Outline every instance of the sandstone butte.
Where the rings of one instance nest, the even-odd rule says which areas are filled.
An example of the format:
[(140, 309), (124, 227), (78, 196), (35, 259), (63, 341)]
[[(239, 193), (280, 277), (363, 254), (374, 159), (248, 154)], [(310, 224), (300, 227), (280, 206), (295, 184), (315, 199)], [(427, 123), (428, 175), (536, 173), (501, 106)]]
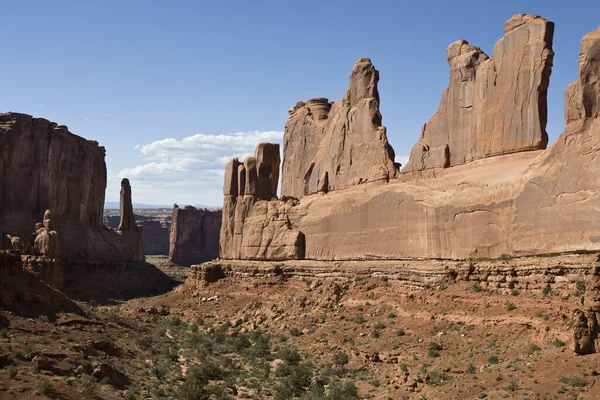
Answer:
[(438, 110), (424, 128), (405, 169), (399, 170), (381, 122), (377, 86), (379, 75), (369, 59), (361, 58), (352, 69), (348, 89), (342, 100), (332, 103), (322, 98), (311, 99), (292, 108), (285, 128), (280, 200), (276, 193), (280, 161), (277, 145), (260, 143), (253, 158), (230, 160), (225, 172), (223, 218), (220, 241), (222, 259), (272, 260), (304, 259), (337, 260), (420, 258), (457, 259), (536, 255), (565, 252), (600, 250), (600, 156), (600, 29), (587, 34), (581, 42), (578, 80), (567, 88), (565, 100), (566, 128), (555, 143), (546, 150), (546, 95), (552, 63), (553, 23), (537, 16), (518, 14), (505, 23), (505, 36), (497, 42), (491, 58), (464, 40), (449, 45), (450, 80)]
[(219, 232), (221, 227), (222, 215), (221, 210), (198, 209), (188, 205), (182, 208), (175, 204), (173, 210), (169, 246), (169, 260), (173, 263), (186, 266), (207, 261), (218, 258), (219, 254)]
[(103, 227), (103, 211), (107, 176), (104, 147), (69, 132), (67, 127), (44, 119), (16, 113), (5, 113), (0, 116), (0, 249), (13, 249), (21, 252), (26, 262), (32, 264), (42, 277), (49, 274), (54, 277), (50, 283), (58, 282), (57, 286), (62, 286), (62, 272), (47, 269), (59, 266), (62, 260), (73, 262), (84, 259), (96, 259), (105, 262), (144, 261), (141, 229), (134, 224), (131, 198), (131, 186), (126, 178), (121, 183), (121, 217), (118, 231)]

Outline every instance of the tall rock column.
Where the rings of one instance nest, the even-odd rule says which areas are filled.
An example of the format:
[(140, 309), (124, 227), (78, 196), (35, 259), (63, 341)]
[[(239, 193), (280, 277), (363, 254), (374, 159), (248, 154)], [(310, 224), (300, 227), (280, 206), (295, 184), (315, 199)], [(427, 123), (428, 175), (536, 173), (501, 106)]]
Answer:
[(128, 255), (128, 259), (138, 261), (144, 261), (145, 257), (143, 247), (143, 231), (141, 226), (136, 225), (132, 202), (132, 191), (130, 183), (127, 178), (123, 178), (121, 182), (120, 201), (120, 221), (118, 230), (122, 235), (125, 241), (125, 248)]
[(118, 230), (127, 232), (136, 230), (135, 220), (132, 203), (132, 198), (130, 182), (127, 178), (123, 178), (121, 182), (120, 201), (120, 221), (119, 225)]

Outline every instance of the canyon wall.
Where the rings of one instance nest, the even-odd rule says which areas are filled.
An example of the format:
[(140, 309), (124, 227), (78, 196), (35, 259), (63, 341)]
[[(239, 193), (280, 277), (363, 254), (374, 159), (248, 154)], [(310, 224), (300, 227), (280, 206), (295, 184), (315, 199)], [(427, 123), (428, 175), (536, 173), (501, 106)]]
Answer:
[(219, 235), (221, 227), (222, 215), (220, 210), (214, 211), (187, 206), (180, 208), (175, 204), (173, 211), (170, 237), (169, 260), (174, 263), (189, 266), (195, 263), (199, 263), (217, 258), (219, 255)]
[(95, 258), (107, 260), (144, 260), (143, 254), (137, 247), (139, 233), (134, 231), (114, 232), (103, 227), (103, 209), (107, 176), (105, 160), (105, 149), (96, 142), (85, 139), (69, 132), (67, 127), (43, 119), (15, 113), (0, 113), (0, 233), (29, 240), (36, 229), (36, 223), (43, 221), (43, 216), (47, 209), (52, 212), (53, 229), (59, 234), (61, 246), (60, 256), (66, 258)]
[[(567, 127), (556, 142), (546, 150), (546, 98), (552, 55), (551, 47), (553, 24), (537, 16), (517, 15), (507, 22), (503, 39), (496, 45), (492, 61), (464, 42), (454, 42), (449, 49), (453, 61), (474, 67), (451, 74), (451, 87), (444, 93), (440, 110), (433, 118), (458, 118), (461, 122), (458, 136), (445, 135), (445, 141), (440, 141), (446, 161), (427, 165), (414, 161), (426, 159), (421, 154), (393, 179), (381, 179), (342, 188), (316, 184), (326, 190), (306, 190), (299, 170), (313, 164), (296, 160), (317, 160), (314, 149), (324, 146), (316, 139), (327, 130), (314, 122), (327, 110), (324, 99), (301, 104), (294, 109), (286, 127), (282, 181), (282, 199), (231, 196), (237, 160), (232, 160), (226, 172), (223, 226), (221, 233), (221, 258), (233, 259), (278, 260), (304, 258), (318, 260), (425, 258), (461, 259), (470, 258), (496, 258), (503, 254), (534, 255), (563, 252), (600, 250), (600, 215), (597, 211), (600, 193), (600, 120), (599, 116), (600, 40), (598, 30), (586, 35), (582, 41), (578, 81), (567, 88), (565, 110)], [(370, 163), (377, 159), (380, 147), (366, 146), (353, 156), (353, 165), (358, 158)], [(460, 74), (458, 100), (472, 99), (472, 103), (457, 108), (448, 98), (454, 81)], [(368, 92), (374, 79), (360, 79), (350, 85), (360, 92)], [(288, 133), (301, 128), (306, 142), (292, 140)], [(489, 91), (484, 93), (474, 84), (482, 77), (486, 79)], [(328, 147), (327, 157), (338, 160), (342, 153)], [(416, 148), (427, 138), (437, 137), (427, 127)], [(298, 112), (305, 112), (306, 116), (298, 126)], [(327, 182), (332, 182), (331, 170), (327, 170)], [(496, 73), (493, 81), (485, 74)]]

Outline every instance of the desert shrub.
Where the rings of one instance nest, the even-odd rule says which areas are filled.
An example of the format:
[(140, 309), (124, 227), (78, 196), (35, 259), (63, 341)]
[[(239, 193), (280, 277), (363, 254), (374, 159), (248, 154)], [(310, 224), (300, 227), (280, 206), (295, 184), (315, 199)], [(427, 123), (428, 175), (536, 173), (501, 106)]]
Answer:
[(529, 347), (529, 354), (532, 354), (541, 350), (541, 347), (536, 344), (532, 343)]
[(11, 365), (11, 366), (6, 367), (4, 370), (7, 374), (11, 380), (13, 380), (17, 377), (18, 373), (18, 371), (16, 367)]
[(508, 383), (504, 388), (505, 390), (510, 391), (515, 391), (519, 389), (518, 381), (517, 383), (516, 381), (511, 379)]
[(470, 362), (469, 361), (468, 367), (467, 365), (466, 372), (469, 374), (475, 374), (476, 370), (475, 366)]
[(378, 322), (374, 325), (374, 329), (384, 329), (386, 326), (384, 322)]
[(342, 381), (336, 379), (329, 384), (327, 388), (327, 394), (325, 398), (328, 400), (349, 400), (358, 399), (358, 394), (357, 389), (355, 385), (352, 381)]
[(488, 358), (488, 363), (491, 364), (498, 364), (500, 362), (498, 357), (494, 355)]
[(290, 335), (294, 337), (297, 337), (301, 335), (301, 333), (299, 329), (294, 327), (290, 331)]
[(549, 295), (550, 293), (551, 295), (551, 288), (549, 284), (542, 290), (542, 294), (545, 296)]
[(393, 312), (391, 312), (386, 316), (391, 319), (398, 317), (397, 316), (397, 314)]
[(349, 360), (349, 358), (347, 354), (343, 352), (339, 351), (333, 355), (333, 359), (332, 360), (334, 365), (335, 365), (341, 370), (343, 370), (344, 366), (344, 365), (348, 364)]
[(189, 371), (184, 382), (179, 388), (177, 392), (177, 399), (182, 400), (207, 400), (210, 398), (211, 394), (206, 388), (208, 381), (201, 371), (200, 371), (195, 368)]
[(517, 308), (515, 304), (511, 302), (506, 302), (505, 306), (507, 311), (511, 311)]
[(565, 377), (563, 376), (559, 378), (559, 381), (564, 384), (566, 384), (573, 387), (583, 387), (587, 386), (588, 382), (581, 378), (575, 376), (573, 377)]
[(556, 347), (561, 347), (565, 346), (565, 342), (564, 342), (557, 338), (555, 338), (553, 342), (553, 345)]
[(431, 369), (430, 371), (429, 369), (426, 379), (426, 383), (431, 386), (437, 386), (442, 384), (449, 380), (450, 378), (448, 375), (437, 369)]
[(401, 328), (396, 331), (395, 335), (399, 337), (404, 336), (406, 335), (405, 330)]
[(516, 289), (512, 289), (510, 293), (511, 296), (517, 296), (521, 293), (520, 290), (519, 290), (515, 288)]
[(484, 289), (482, 287), (479, 283), (473, 283), (470, 287), (471, 290), (475, 292), (480, 292)]
[(41, 394), (45, 395), (49, 394), (53, 391), (53, 387), (51, 382), (47, 380), (43, 380), (38, 383), (38, 389)]
[(278, 351), (276, 356), (287, 363), (293, 365), (298, 365), (301, 359), (301, 358), (296, 348), (295, 348), (284, 346)]
[(389, 278), (388, 276), (381, 276), (381, 280), (384, 282), (388, 282)]
[(509, 254), (504, 253), (497, 259), (503, 261), (508, 261), (513, 259), (513, 257)]
[(8, 335), (8, 331), (5, 329), (0, 329), (0, 338), (4, 338), (5, 339), (9, 337)]
[(576, 292), (574, 293), (577, 297), (578, 296), (585, 294), (586, 290), (586, 287), (585, 282), (581, 281), (577, 281), (575, 284), (575, 286)]

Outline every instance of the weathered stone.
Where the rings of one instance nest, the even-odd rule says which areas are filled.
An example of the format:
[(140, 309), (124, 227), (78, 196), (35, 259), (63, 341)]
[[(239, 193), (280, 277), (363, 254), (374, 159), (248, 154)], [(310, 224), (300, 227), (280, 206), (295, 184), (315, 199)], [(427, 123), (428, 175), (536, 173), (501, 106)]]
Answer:
[[(284, 138), (284, 154), (282, 178), (282, 196), (298, 198), (321, 191), (329, 191), (342, 189), (365, 182), (386, 181), (395, 176), (394, 153), (387, 140), (386, 128), (381, 125), (381, 115), (379, 111), (379, 96), (377, 88), (379, 73), (368, 58), (362, 58), (354, 65), (350, 78), (349, 86), (343, 99), (332, 104), (322, 98), (309, 100), (306, 104), (300, 103), (291, 111), (291, 115), (286, 124)], [(322, 179), (328, 177), (326, 188)]]
[(205, 209), (200, 209), (190, 206), (186, 206), (183, 208), (175, 207), (173, 211), (170, 235), (170, 241), (169, 258), (171, 262), (182, 265), (188, 266), (195, 263), (199, 263), (219, 257), (219, 236), (223, 217), (221, 211), (213, 211)]
[[(269, 259), (296, 259), (304, 257), (304, 236), (299, 232), (290, 228), (289, 221), (285, 212), (286, 206), (284, 202), (276, 199), (279, 161), (279, 146), (275, 144), (260, 143), (255, 151), (256, 157), (249, 157), (245, 159), (243, 166), (237, 165), (237, 181), (241, 188), (241, 182), (245, 182), (239, 196), (225, 194), (220, 235), (220, 256), (226, 258)], [(232, 159), (226, 169), (234, 169), (237, 159)], [(230, 185), (230, 177), (226, 171), (224, 187)], [(225, 189), (224, 193), (233, 193)]]
[(60, 257), (60, 243), (58, 233), (53, 228), (50, 210), (46, 210), (44, 217), (43, 228), (36, 229), (36, 237), (34, 243), (34, 250), (36, 254), (38, 254), (53, 257)]
[[(546, 150), (519, 152), (481, 159), (447, 168), (402, 175), (385, 185), (372, 185), (331, 191), (332, 172), (326, 169), (320, 175), (310, 174), (316, 190), (330, 189), (326, 196), (306, 196), (298, 200), (262, 202), (248, 196), (226, 198), (221, 239), (222, 258), (269, 259), (270, 251), (281, 260), (285, 251), (272, 251), (271, 246), (290, 249), (294, 247), (288, 233), (297, 231), (304, 240), (304, 256), (309, 259), (334, 260), (396, 258), (434, 258), (457, 259), (487, 257), (496, 258), (504, 254), (527, 255), (600, 250), (600, 215), (597, 210), (600, 199), (600, 159), (597, 155), (600, 148), (600, 119), (591, 107), (587, 118), (585, 106), (575, 107), (569, 103), (565, 114), (574, 115), (555, 144)], [(548, 36), (552, 25), (541, 18), (522, 16), (511, 20), (504, 41), (500, 41), (508, 66), (517, 43), (522, 43), (523, 28), (531, 34), (531, 47), (521, 46), (525, 61), (534, 53), (542, 56), (535, 70), (528, 70), (524, 64), (523, 77), (529, 77), (527, 82), (540, 82), (551, 57)], [(583, 39), (580, 71), (588, 74), (585, 79), (580, 76), (577, 84), (569, 87), (568, 93), (583, 93), (583, 87), (599, 81), (600, 77), (589, 75), (598, 70), (599, 59), (587, 55), (597, 46), (592, 39), (598, 36), (594, 32)], [(532, 104), (541, 99), (533, 89), (534, 100), (523, 103), (519, 99), (523, 92), (499, 71), (496, 92), (517, 94), (517, 103), (506, 107), (518, 109), (526, 105), (536, 118), (529, 119), (523, 131), (534, 132), (532, 120), (542, 121), (540, 111)], [(292, 195), (298, 193), (296, 161), (292, 162), (294, 151), (284, 147), (283, 181)], [(302, 121), (313, 125), (304, 104), (293, 111), (288, 123), (297, 126)], [(452, 143), (445, 142), (439, 154), (452, 156)], [(287, 135), (285, 142), (294, 149), (302, 148), (301, 142), (296, 142)], [(331, 150), (328, 157), (339, 158), (341, 154)], [(450, 50), (451, 54), (462, 52), (457, 45)], [(335, 112), (335, 104), (329, 112), (328, 121)], [(580, 117), (569, 111), (581, 109)], [(471, 55), (479, 51), (467, 46)], [(530, 88), (545, 88), (541, 83)], [(505, 112), (499, 109), (498, 119)], [(327, 178), (330, 185), (322, 184)]]
[(255, 158), (257, 163), (258, 185), (258, 197), (262, 199), (269, 200), (272, 198), (277, 196), (277, 190), (279, 179), (280, 156), (279, 145), (270, 143), (259, 143), (255, 150)]
[(225, 174), (225, 180), (223, 194), (226, 196), (238, 196), (238, 183), (237, 178), (239, 162), (237, 158), (232, 158), (226, 167)]
[(410, 159), (403, 172), (417, 171), (432, 168), (445, 168), (482, 158), (528, 150), (545, 149), (548, 140), (546, 131), (547, 113), (546, 98), (553, 57), (552, 44), (554, 24), (538, 16), (519, 14), (509, 19), (504, 28), (505, 36), (495, 44), (491, 60), (481, 49), (463, 40), (456, 41), (448, 47), (447, 57), (450, 68), (450, 78), (448, 87), (443, 94), (439, 109), (423, 128), (419, 142), (412, 149)]
[[(33, 226), (41, 220), (43, 225), (36, 229), (36, 238), (40, 228), (48, 230), (37, 243), (42, 247), (52, 246), (52, 231), (60, 232), (61, 256), (73, 258), (85, 258), (89, 257), (107, 260), (143, 260), (138, 251), (133, 249), (129, 239), (103, 228), (103, 212), (107, 174), (105, 162), (105, 149), (96, 142), (87, 140), (69, 132), (66, 126), (60, 126), (42, 118), (34, 118), (28, 115), (15, 113), (0, 114), (0, 230), (6, 234), (28, 239)], [(52, 215), (43, 216), (46, 209), (52, 209)]]
[(252, 157), (246, 157), (243, 163), (246, 179), (244, 187), (244, 195), (250, 195), (254, 196), (258, 195), (258, 180), (257, 163), (256, 158)]
[(132, 203), (132, 196), (130, 183), (127, 178), (123, 178), (121, 182), (120, 201), (120, 221), (118, 229), (120, 231), (128, 232), (135, 231), (137, 227), (135, 221)]

